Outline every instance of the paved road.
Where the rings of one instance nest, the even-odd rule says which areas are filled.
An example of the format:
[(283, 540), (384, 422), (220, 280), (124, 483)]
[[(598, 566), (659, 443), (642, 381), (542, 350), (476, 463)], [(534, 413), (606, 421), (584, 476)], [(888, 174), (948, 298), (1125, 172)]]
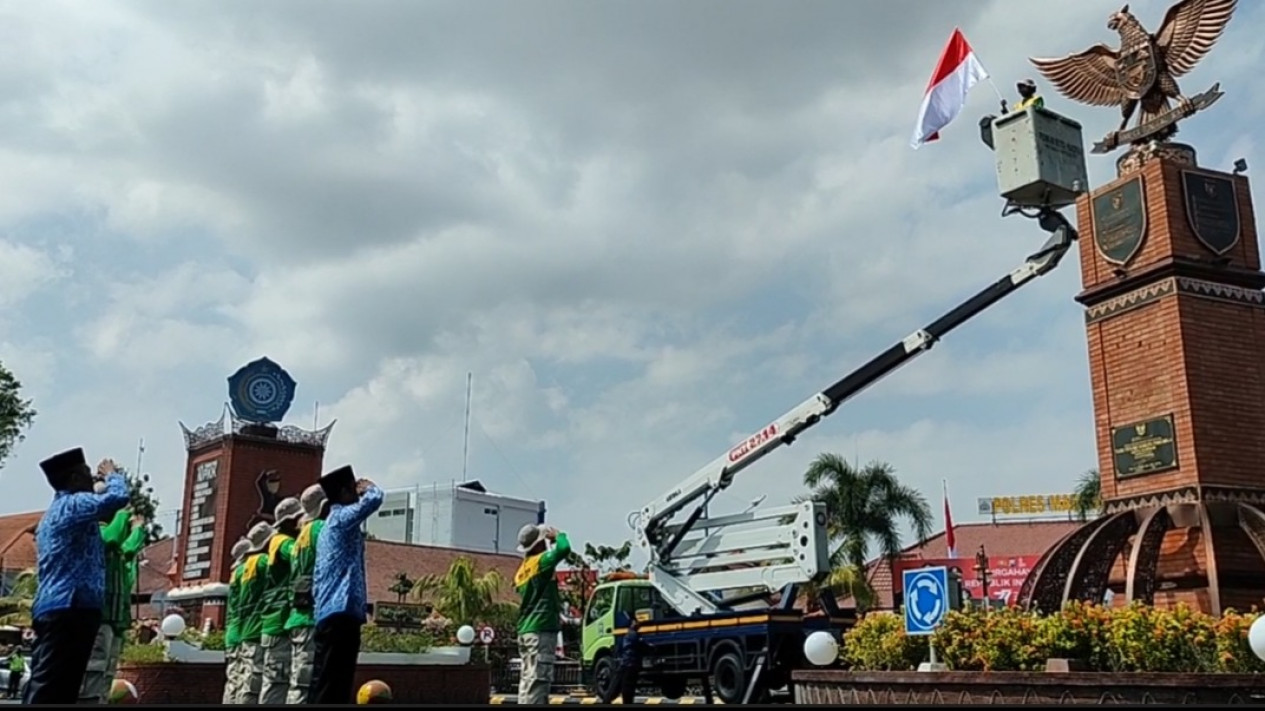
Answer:
[[(675, 700), (662, 697), (637, 697), (635, 704), (640, 705), (706, 705), (706, 700), (702, 697), (684, 697)], [(595, 705), (599, 703), (597, 698), (592, 696), (562, 695), (551, 695), (549, 705)], [(517, 699), (516, 695), (495, 695), (490, 698), (490, 705), (517, 705)], [(616, 699), (613, 704), (622, 704), (622, 699)], [(723, 703), (717, 700), (716, 704)]]

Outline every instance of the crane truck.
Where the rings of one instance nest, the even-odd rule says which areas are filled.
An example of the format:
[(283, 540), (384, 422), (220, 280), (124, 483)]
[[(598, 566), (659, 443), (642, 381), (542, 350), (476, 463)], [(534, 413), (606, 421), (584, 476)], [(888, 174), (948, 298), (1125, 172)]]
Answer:
[(630, 516), (636, 543), (650, 554), (647, 574), (599, 583), (587, 603), (582, 624), (582, 652), (586, 681), (599, 698), (608, 701), (614, 697), (619, 643), (632, 620), (638, 620), (640, 637), (652, 650), (642, 658), (641, 680), (656, 686), (666, 698), (681, 698), (690, 683), (705, 681), (722, 703), (766, 703), (774, 690), (790, 688), (792, 671), (806, 666), (802, 642), (815, 630), (828, 630), (837, 637), (855, 621), (855, 612), (842, 610), (828, 590), (819, 595), (817, 614), (807, 614), (796, 605), (804, 586), (822, 582), (830, 573), (830, 542), (825, 505), (814, 500), (760, 511), (758, 503), (744, 512), (710, 517), (709, 506), (716, 495), (730, 486), (738, 474), (781, 447), (791, 445), (799, 435), (853, 397), (934, 346), (946, 334), (1035, 279), (1054, 270), (1079, 236), (1073, 226), (1055, 208), (1043, 207), (1035, 211), (1010, 210), (1035, 219), (1049, 235), (1044, 245), (1009, 273), (762, 428)]

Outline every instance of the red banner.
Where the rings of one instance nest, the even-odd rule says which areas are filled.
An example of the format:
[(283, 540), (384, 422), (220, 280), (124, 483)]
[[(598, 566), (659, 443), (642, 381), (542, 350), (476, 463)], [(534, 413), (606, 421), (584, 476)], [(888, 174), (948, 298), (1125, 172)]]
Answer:
[[(989, 557), (989, 596), (994, 603), (1001, 602), (1010, 606), (1017, 604), (1018, 594), (1028, 575), (1040, 560), (1040, 556)], [(983, 584), (973, 558), (955, 559), (910, 559), (898, 560), (893, 563), (893, 589), (899, 594), (902, 590), (903, 571), (912, 569), (942, 566), (960, 571), (964, 588), (974, 600), (983, 600)]]
[(581, 587), (590, 589), (596, 586), (598, 580), (597, 571), (590, 569), (582, 570), (557, 570), (556, 575), (559, 585), (565, 589), (573, 586), (579, 588)]

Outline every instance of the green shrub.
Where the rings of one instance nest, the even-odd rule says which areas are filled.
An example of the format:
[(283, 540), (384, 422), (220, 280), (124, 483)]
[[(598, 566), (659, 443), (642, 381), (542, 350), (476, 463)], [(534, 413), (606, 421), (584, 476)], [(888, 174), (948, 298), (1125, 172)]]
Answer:
[(159, 664), (168, 662), (165, 646), (154, 644), (144, 644), (126, 643), (123, 648), (120, 657), (120, 663), (136, 665), (141, 664)]
[(361, 644), (361, 652), (370, 653), (393, 653), (420, 654), (428, 651), (436, 646), (436, 640), (433, 634), (423, 631), (395, 631), (390, 628), (380, 627), (370, 624), (362, 627)]
[[(1044, 616), (1014, 608), (995, 609), (987, 612), (977, 609), (950, 612), (932, 638), (940, 660), (951, 669), (967, 671), (1040, 671), (1050, 658), (1066, 658), (1081, 661), (1093, 672), (1265, 673), (1265, 664), (1252, 653), (1247, 642), (1248, 630), (1259, 613), (1243, 614), (1230, 610), (1218, 620), (1181, 604), (1171, 609), (1159, 609), (1139, 604), (1113, 609), (1074, 601), (1055, 614)], [(875, 671), (911, 669), (925, 657), (926, 641), (904, 635), (902, 616), (889, 614), (870, 614), (844, 636), (843, 661), (854, 669)]]
[(903, 616), (886, 612), (872, 612), (860, 619), (854, 628), (845, 633), (841, 657), (844, 664), (855, 670), (870, 671), (906, 671), (915, 669), (929, 655), (926, 637), (908, 636), (904, 633)]

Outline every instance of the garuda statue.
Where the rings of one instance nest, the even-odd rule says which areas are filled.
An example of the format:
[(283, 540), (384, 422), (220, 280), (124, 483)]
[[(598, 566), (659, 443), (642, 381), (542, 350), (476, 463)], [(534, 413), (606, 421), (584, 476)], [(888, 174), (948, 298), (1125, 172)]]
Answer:
[[(1203, 94), (1190, 98), (1181, 93), (1175, 79), (1191, 71), (1219, 39), (1232, 16), (1238, 0), (1181, 0), (1169, 8), (1158, 33), (1150, 34), (1125, 5), (1109, 17), (1107, 27), (1119, 33), (1120, 46), (1117, 51), (1101, 43), (1082, 52), (1057, 59), (1029, 59), (1039, 71), (1066, 97), (1088, 105), (1121, 107), (1123, 116), (1119, 129), (1095, 146), (1094, 153), (1106, 152), (1123, 143), (1140, 144), (1169, 138), (1177, 132), (1177, 121), (1213, 104), (1221, 95), (1218, 84)], [(1128, 130), (1128, 123), (1140, 105), (1141, 113), (1136, 126)], [(1170, 99), (1178, 102), (1175, 109), (1170, 106)]]

